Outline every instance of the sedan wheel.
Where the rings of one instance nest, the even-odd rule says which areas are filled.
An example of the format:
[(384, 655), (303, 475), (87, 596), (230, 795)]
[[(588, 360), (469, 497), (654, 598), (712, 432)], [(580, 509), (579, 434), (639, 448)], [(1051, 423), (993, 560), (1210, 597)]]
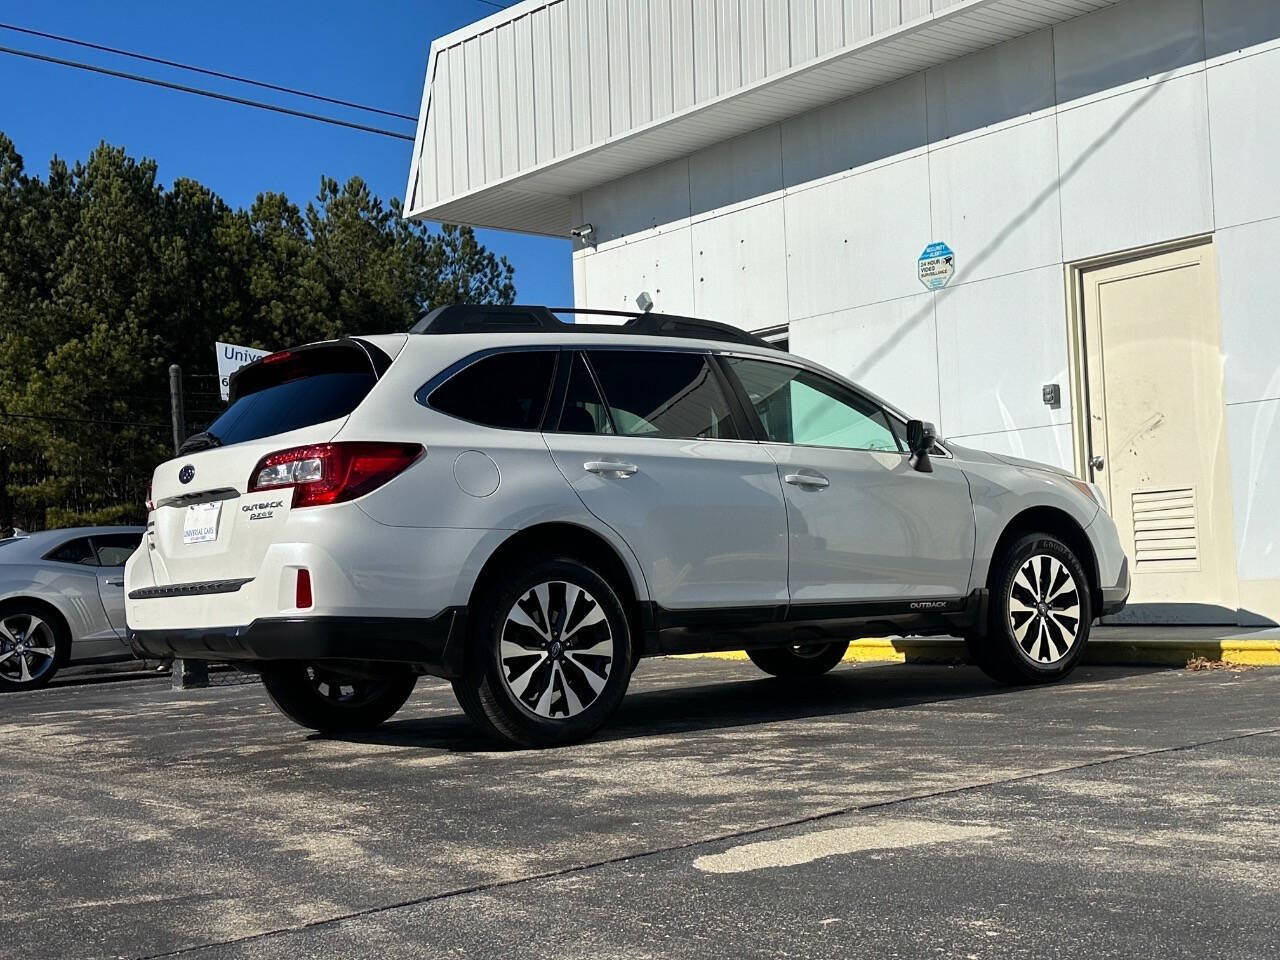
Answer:
[(35, 612), (15, 611), (0, 616), (0, 687), (12, 689), (35, 689), (45, 685), (57, 670), (57, 636), (53, 626)]

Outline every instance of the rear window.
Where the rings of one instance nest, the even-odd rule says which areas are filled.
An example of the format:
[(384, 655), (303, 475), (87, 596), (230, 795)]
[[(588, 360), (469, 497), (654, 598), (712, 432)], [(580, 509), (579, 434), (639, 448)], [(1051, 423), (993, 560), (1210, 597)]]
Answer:
[(332, 346), (275, 355), (282, 358), (245, 369), (235, 384), (235, 400), (208, 428), (206, 433), (215, 444), (234, 444), (258, 439), (345, 417), (359, 405), (377, 382), (378, 377), (369, 358), (358, 346)]
[(508, 429), (535, 430), (540, 427), (555, 370), (556, 354), (553, 350), (507, 352), (486, 357), (466, 367), (432, 392), (426, 401), (432, 408), (455, 417), (487, 426)]

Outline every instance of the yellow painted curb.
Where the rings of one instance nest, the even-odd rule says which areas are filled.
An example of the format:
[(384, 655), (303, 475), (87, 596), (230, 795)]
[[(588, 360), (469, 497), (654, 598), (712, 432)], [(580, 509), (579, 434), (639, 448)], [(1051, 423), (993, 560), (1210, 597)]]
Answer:
[[(1280, 639), (1228, 639), (1183, 641), (1177, 639), (1145, 641), (1118, 640), (1091, 640), (1086, 650), (1084, 662), (1094, 664), (1181, 666), (1196, 657), (1254, 666), (1280, 666)], [(953, 638), (864, 638), (851, 641), (843, 662), (959, 663), (968, 661), (963, 642)], [(744, 650), (682, 655), (678, 658), (733, 660), (740, 661), (748, 659)]]

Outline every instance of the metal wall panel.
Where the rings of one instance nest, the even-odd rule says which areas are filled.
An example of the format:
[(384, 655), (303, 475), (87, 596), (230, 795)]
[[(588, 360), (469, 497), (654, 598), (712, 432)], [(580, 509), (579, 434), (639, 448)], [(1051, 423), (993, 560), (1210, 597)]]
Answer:
[(565, 0), (568, 6), (568, 52), (571, 68), (570, 91), (572, 118), (572, 142), (574, 151), (583, 149), (592, 142), (593, 125), (592, 120), (592, 106), (595, 96), (587, 39), (589, 35), (589, 21), (587, 11), (588, 0)]
[(631, 53), (628, 6), (627, 0), (603, 0), (607, 13), (607, 38), (608, 64), (607, 79), (609, 92), (611, 136), (626, 132), (632, 127), (630, 86), (631, 76)]
[(501, 148), (502, 130), (499, 101), (497, 58), (497, 39), (495, 31), (489, 31), (479, 37), (482, 104), (484, 178), (486, 182), (492, 182), (502, 177), (502, 152)]
[(719, 90), (727, 90), (735, 89), (741, 85), (742, 72), (741, 65), (741, 32), (739, 0), (716, 0), (716, 23)]
[(671, 0), (651, 0), (647, 5), (649, 16), (648, 36), (650, 41), (651, 116), (655, 120), (669, 115), (673, 111), (672, 88), (672, 13)]
[(451, 153), (455, 146), (452, 130), (452, 113), (449, 102), (450, 89), (449, 74), (452, 53), (452, 49), (443, 49), (437, 55), (435, 75), (431, 91), (432, 123), (434, 132), (436, 153), (434, 157), (435, 175), (435, 191), (438, 199), (454, 196)]
[(764, 0), (740, 0), (739, 14), (741, 35), (740, 39), (741, 79), (743, 85), (751, 84), (765, 77), (767, 72), (766, 57), (765, 21)]
[(693, 45), (695, 102), (702, 102), (714, 98), (719, 91), (718, 55), (716, 22), (717, 12), (714, 0), (695, 0), (693, 7)]
[(800, 64), (816, 57), (817, 47), (816, 24), (816, 0), (789, 0), (790, 55), (792, 64)]
[(598, 0), (593, 0), (585, 4), (587, 8), (587, 72), (580, 82), (587, 84), (590, 92), (591, 142), (599, 142), (608, 138), (611, 134), (610, 105), (610, 75), (608, 26), (609, 20), (608, 6)]
[(929, 16), (931, 12), (931, 5), (930, 0), (901, 0), (901, 19), (903, 23), (909, 23), (920, 18)]
[(844, 0), (844, 35), (846, 45), (856, 43), (871, 36), (872, 32), (872, 8), (873, 0)]
[(514, 52), (516, 84), (516, 127), (519, 164), (522, 169), (526, 169), (536, 163), (535, 101), (531, 22), (528, 15), (514, 21)]
[(789, 0), (764, 0), (765, 16), (766, 66), (768, 75), (777, 73), (791, 67), (790, 41)]
[(478, 38), (463, 45), (465, 70), (464, 74), (465, 92), (465, 119), (467, 130), (468, 156), (468, 182), (477, 186), (487, 181), (486, 160), (487, 155), (483, 90), (482, 48)]
[(456, 192), (465, 191), (470, 187), (467, 133), (467, 112), (464, 49), (460, 46), (451, 50), (449, 79), (452, 140), (451, 152), (453, 187)]
[(550, 20), (550, 57), (553, 105), (552, 110), (554, 131), (552, 144), (554, 156), (562, 156), (572, 150), (574, 145), (574, 121), (572, 101), (572, 61), (567, 0), (562, 0), (548, 8)]
[(695, 101), (694, 35), (693, 31), (695, 0), (671, 0), (671, 42), (673, 109), (678, 112), (691, 106)]
[(816, 20), (817, 54), (821, 55), (827, 53), (844, 45), (844, 0), (816, 0)]
[(629, 85), (631, 118), (633, 126), (642, 126), (652, 119), (653, 86), (648, 4), (640, 0), (629, 0), (628, 10), (630, 46), (630, 76)]
[(501, 128), (502, 173), (504, 177), (514, 175), (520, 169), (519, 140), (517, 125), (517, 86), (515, 56), (515, 32), (513, 24), (504, 24), (496, 30), (498, 73), (499, 108)]
[(872, 29), (874, 34), (894, 29), (902, 23), (901, 8), (901, 0), (872, 0)]
[(554, 157), (554, 91), (552, 87), (551, 43), (550, 34), (550, 15), (549, 8), (533, 12), (530, 16), (533, 91), (534, 109), (535, 147), (537, 163), (545, 163)]

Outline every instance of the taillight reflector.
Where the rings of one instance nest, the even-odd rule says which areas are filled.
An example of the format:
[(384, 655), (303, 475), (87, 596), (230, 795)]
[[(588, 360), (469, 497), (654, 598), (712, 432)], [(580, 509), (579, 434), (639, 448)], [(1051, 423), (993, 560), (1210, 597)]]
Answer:
[(248, 492), (273, 489), (294, 488), (293, 508), (342, 502), (365, 495), (393, 478), (414, 463), (425, 451), (421, 444), (370, 442), (339, 442), (296, 447), (270, 454), (260, 460), (249, 479)]
[(300, 568), (297, 573), (295, 607), (301, 609), (311, 608), (313, 602), (312, 585), (309, 570), (305, 568)]

